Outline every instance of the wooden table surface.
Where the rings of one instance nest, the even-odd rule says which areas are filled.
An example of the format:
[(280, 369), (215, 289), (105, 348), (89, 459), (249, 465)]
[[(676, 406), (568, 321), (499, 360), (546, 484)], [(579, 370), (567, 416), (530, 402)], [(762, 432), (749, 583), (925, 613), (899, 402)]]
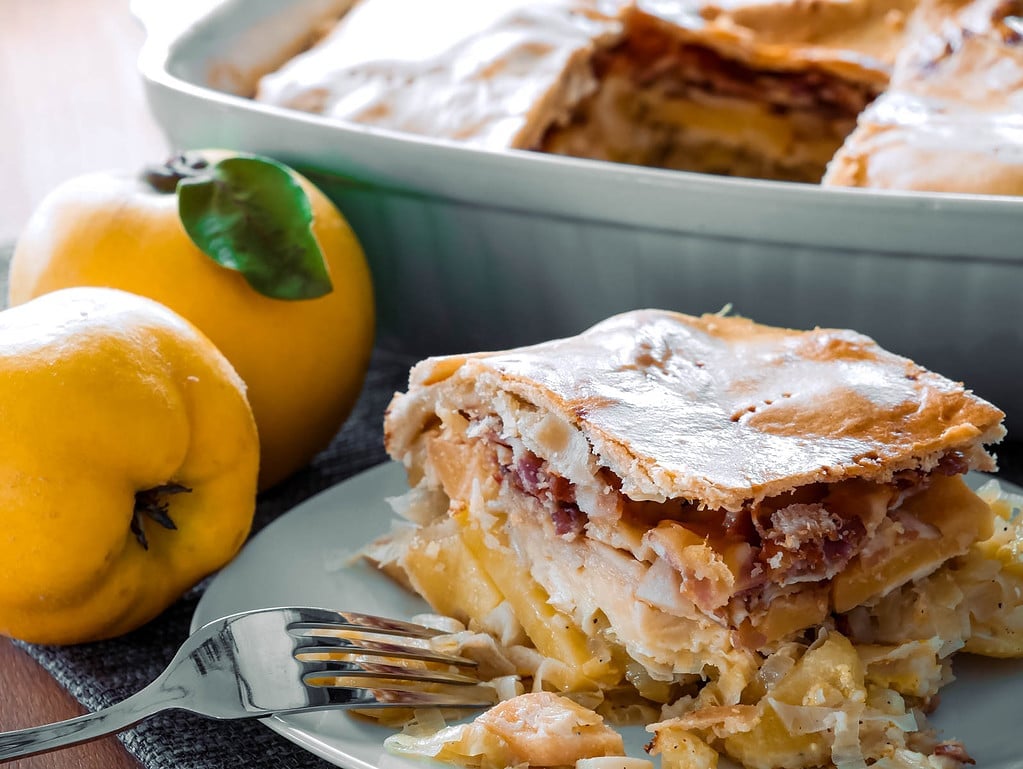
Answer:
[[(168, 155), (167, 145), (148, 113), (135, 61), (145, 33), (129, 12), (128, 0), (1, 0), (0, 9), (0, 161), (0, 245), (14, 240), (37, 202), (58, 183), (81, 173), (116, 167), (135, 168)], [(0, 638), (0, 732), (72, 717), (84, 712), (79, 704), (23, 651)], [(7, 765), (24, 769), (138, 769), (138, 764), (113, 737), (66, 750), (16, 761)]]

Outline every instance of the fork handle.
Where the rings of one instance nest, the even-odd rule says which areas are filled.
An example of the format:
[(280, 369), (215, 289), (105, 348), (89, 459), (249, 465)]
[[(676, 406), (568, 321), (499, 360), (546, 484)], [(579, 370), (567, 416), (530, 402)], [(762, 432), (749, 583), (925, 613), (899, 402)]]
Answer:
[(163, 710), (173, 707), (181, 698), (180, 694), (163, 688), (154, 683), (124, 700), (104, 709), (78, 717), (42, 726), (0, 733), (0, 763), (21, 757), (37, 754), (96, 739), (125, 729)]

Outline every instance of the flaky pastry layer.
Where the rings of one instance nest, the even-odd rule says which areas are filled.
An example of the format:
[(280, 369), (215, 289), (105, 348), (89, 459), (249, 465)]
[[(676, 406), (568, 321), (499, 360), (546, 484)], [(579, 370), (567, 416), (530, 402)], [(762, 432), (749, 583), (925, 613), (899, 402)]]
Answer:
[(510, 351), (428, 359), (412, 369), (409, 392), (393, 401), (384, 426), (391, 455), (403, 458), (436, 412), (437, 398), (446, 392), (453, 409), (499, 392), (531, 405), (576, 451), (584, 450), (621, 481), (621, 493), (635, 500), (686, 499), (704, 507), (730, 510), (807, 484), (855, 478), (886, 483), (902, 470), (931, 471), (948, 452), (957, 452), (970, 469), (992, 470), (995, 463), (982, 446), (1002, 438), (1004, 413), (958, 384), (880, 348), (873, 340), (851, 331), (827, 329), (797, 331), (767, 327), (742, 318), (712, 315), (697, 317), (648, 309), (614, 317), (575, 337)]

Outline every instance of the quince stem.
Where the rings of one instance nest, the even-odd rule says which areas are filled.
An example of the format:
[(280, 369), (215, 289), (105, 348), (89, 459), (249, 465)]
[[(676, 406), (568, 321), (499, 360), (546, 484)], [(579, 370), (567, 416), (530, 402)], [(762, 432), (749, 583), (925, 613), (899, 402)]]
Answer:
[(166, 496), (179, 493), (191, 493), (191, 489), (179, 483), (169, 482), (136, 493), (130, 529), (143, 549), (148, 550), (148, 541), (144, 532), (142, 516), (146, 516), (168, 530), (176, 530), (177, 527), (169, 515), (169, 503)]
[(160, 165), (147, 166), (142, 173), (142, 179), (155, 190), (163, 194), (172, 194), (176, 192), (178, 183), (184, 179), (204, 176), (208, 174), (209, 163), (201, 155), (191, 152), (179, 152)]

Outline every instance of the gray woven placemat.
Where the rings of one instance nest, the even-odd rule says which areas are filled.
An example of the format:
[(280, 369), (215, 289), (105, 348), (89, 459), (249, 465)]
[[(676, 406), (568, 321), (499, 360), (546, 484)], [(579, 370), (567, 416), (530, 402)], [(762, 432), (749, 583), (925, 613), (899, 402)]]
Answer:
[[(154, 679), (164, 668), (187, 635), (191, 618), (206, 583), (199, 585), (156, 620), (133, 633), (112, 641), (62, 648), (19, 644), (80, 702), (92, 711), (127, 697)], [(330, 765), (255, 722), (216, 722), (177, 712), (157, 716), (120, 735), (128, 750), (150, 769), (324, 769)], [(340, 481), (385, 460), (382, 444), (382, 413), (394, 391), (405, 387), (410, 359), (376, 351), (357, 407), (328, 449), (315, 458), (310, 467), (259, 497), (253, 534), (299, 502)], [(1017, 483), (1023, 482), (1023, 443), (1000, 447), (1002, 474)], [(6, 266), (10, 249), (0, 246), (0, 297), (6, 298)]]

